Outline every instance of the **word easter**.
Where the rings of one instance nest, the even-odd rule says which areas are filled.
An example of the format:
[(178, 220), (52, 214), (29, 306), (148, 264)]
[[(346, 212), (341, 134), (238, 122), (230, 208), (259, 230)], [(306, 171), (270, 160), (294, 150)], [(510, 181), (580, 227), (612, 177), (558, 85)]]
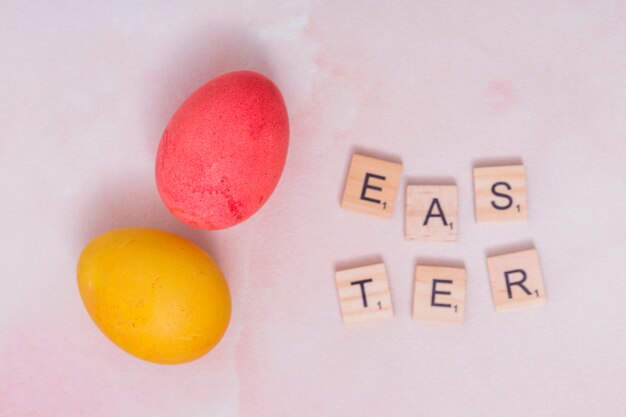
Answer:
[[(434, 185), (408, 185), (406, 189), (405, 236), (406, 240), (452, 242), (457, 241), (458, 225), (458, 191), (456, 185)], [(501, 312), (537, 306), (545, 303), (546, 298), (537, 250), (529, 250), (488, 257), (487, 266), (496, 311)], [(403, 168), (401, 164), (355, 154), (352, 158), (341, 204), (344, 209), (385, 218), (391, 218)], [(413, 319), (427, 321), (461, 323), (464, 319), (467, 278), (465, 268), (417, 265), (414, 278)], [(477, 223), (527, 220), (527, 212), (525, 170), (523, 165), (474, 168), (475, 215)], [(335, 279), (344, 323), (348, 324), (390, 319), (394, 316), (385, 264), (379, 263), (335, 272)]]

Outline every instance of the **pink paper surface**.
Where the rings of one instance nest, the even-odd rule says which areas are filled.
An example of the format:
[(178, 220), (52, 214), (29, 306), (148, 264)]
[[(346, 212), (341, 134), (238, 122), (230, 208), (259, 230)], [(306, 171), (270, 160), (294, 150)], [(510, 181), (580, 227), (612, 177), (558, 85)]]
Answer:
[[(344, 416), (583, 416), (624, 417), (626, 410), (626, 280), (624, 276), (626, 230), (626, 5), (621, 1), (479, 2), (426, 1), (154, 2), (26, 2), (9, 0), (0, 5), (0, 261), (0, 417)], [(100, 232), (123, 226), (154, 226), (190, 238), (216, 258), (227, 276), (233, 296), (233, 321), (222, 343), (206, 357), (186, 365), (162, 366), (142, 362), (121, 351), (100, 333), (82, 306), (75, 280), (75, 266), (82, 247)], [(285, 97), (291, 120), (291, 143), (284, 175), (270, 201), (256, 215), (236, 228), (215, 232), (193, 230), (175, 219), (160, 201), (154, 181), (154, 160), (159, 139), (172, 113), (192, 91), (213, 77), (236, 68), (260, 71), (275, 81)], [(350, 157), (355, 151), (403, 162), (405, 171), (392, 221), (341, 211), (339, 201)], [(539, 250), (548, 300), (545, 307), (499, 315), (492, 305), (485, 260), (486, 254), (534, 246)], [(529, 222), (478, 226), (473, 219), (471, 169), (476, 165), (522, 161), (527, 166)], [(465, 325), (424, 324), (410, 320), (414, 264), (463, 262), (469, 274)], [(459, 241), (455, 244), (423, 244), (403, 240), (405, 184), (455, 182), (460, 188)], [(390, 322), (344, 328), (333, 280), (334, 269), (382, 260), (387, 264), (396, 318)]]

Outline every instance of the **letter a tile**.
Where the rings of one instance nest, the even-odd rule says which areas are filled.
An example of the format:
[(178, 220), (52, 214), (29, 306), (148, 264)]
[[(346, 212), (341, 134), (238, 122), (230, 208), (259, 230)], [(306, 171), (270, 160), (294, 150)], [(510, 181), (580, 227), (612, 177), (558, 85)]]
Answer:
[(352, 158), (341, 204), (342, 208), (349, 210), (385, 218), (392, 217), (395, 200), (403, 169), (401, 164), (355, 154)]
[(457, 240), (458, 225), (457, 221), (458, 203), (458, 193), (456, 185), (438, 186), (411, 185), (406, 188), (405, 236), (407, 240), (453, 242)]
[(483, 167), (474, 169), (475, 215), (477, 223), (492, 222), (518, 221), (527, 219), (527, 208), (526, 185), (525, 169), (523, 165), (515, 165), (517, 166)]
[(496, 310), (500, 312), (534, 307), (546, 303), (546, 297), (538, 254), (535, 249), (486, 258), (487, 262), (493, 298)]
[(345, 324), (363, 323), (389, 319), (393, 318), (393, 312), (385, 265), (382, 263), (339, 271), (334, 274), (340, 303), (343, 320)]

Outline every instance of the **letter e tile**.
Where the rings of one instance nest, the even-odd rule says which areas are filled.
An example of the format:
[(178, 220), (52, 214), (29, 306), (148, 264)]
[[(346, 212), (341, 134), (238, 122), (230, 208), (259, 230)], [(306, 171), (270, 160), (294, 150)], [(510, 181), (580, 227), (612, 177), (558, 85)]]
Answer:
[(385, 218), (392, 218), (394, 204), (402, 173), (402, 164), (387, 161), (355, 154), (352, 158), (341, 204), (344, 209)]
[(415, 270), (413, 316), (413, 320), (439, 322), (460, 323), (464, 322), (464, 316), (466, 293), (466, 268), (439, 267), (418, 265)]

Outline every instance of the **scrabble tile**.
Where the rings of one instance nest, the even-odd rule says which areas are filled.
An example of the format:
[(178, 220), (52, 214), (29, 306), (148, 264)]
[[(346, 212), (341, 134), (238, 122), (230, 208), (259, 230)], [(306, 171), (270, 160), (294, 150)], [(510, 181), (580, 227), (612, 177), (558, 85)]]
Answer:
[(337, 289), (344, 323), (349, 324), (370, 322), (389, 319), (393, 318), (393, 312), (385, 265), (382, 263), (339, 271), (335, 275)]
[(498, 256), (488, 257), (487, 260), (489, 275), (495, 307), (498, 312), (534, 307), (545, 303), (546, 297), (537, 249), (532, 249)]
[(477, 223), (527, 220), (527, 203), (525, 169), (523, 165), (488, 167), (474, 168), (475, 209)]
[(423, 321), (462, 323), (464, 319), (466, 292), (466, 270), (461, 268), (426, 266), (418, 265), (415, 271), (413, 307), (413, 319)]
[(394, 204), (403, 168), (401, 164), (354, 154), (352, 158), (341, 204), (342, 208), (349, 210), (390, 219), (393, 213)]
[(457, 240), (458, 225), (457, 221), (458, 209), (458, 190), (456, 185), (437, 186), (411, 185), (406, 187), (405, 236), (407, 240), (452, 242)]

